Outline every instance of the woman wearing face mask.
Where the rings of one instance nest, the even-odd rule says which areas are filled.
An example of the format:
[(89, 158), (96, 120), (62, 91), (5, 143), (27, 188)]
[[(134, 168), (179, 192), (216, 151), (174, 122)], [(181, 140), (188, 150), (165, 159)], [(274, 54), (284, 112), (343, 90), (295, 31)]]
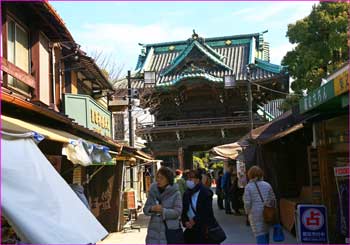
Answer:
[(208, 236), (208, 228), (216, 225), (216, 221), (214, 215), (212, 205), (212, 199), (213, 193), (208, 187), (204, 186), (201, 182), (202, 175), (200, 171), (196, 170), (191, 170), (188, 175), (189, 179), (185, 182), (188, 188), (184, 194), (183, 198), (183, 202), (182, 221), (183, 225), (186, 229), (184, 233), (185, 244), (210, 244), (214, 243)]
[(148, 227), (146, 239), (146, 244), (168, 244), (166, 233), (166, 229), (172, 230), (176, 230), (180, 228), (180, 223), (179, 219), (181, 214), (182, 208), (182, 199), (177, 184), (174, 184), (174, 175), (171, 169), (165, 167), (161, 167), (158, 171), (156, 175), (156, 182), (151, 185), (148, 197), (143, 210), (145, 214), (151, 217)]

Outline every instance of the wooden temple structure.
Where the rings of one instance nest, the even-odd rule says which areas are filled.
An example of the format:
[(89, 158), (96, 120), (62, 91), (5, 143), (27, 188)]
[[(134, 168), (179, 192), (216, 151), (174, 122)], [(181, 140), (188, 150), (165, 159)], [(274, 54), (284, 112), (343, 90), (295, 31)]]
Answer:
[[(252, 88), (254, 120), (254, 126), (260, 126), (268, 121), (257, 113), (259, 105), (263, 105), (272, 100), (285, 97), (283, 94), (274, 92), (268, 89), (289, 93), (289, 75), (283, 67), (269, 63), (269, 45), (264, 40), (263, 33), (259, 33), (209, 38), (203, 38), (194, 32), (188, 40), (153, 44), (142, 44), (142, 52), (139, 56), (137, 65), (132, 80), (132, 88), (139, 90), (141, 105), (145, 108), (149, 108), (155, 120), (151, 123), (137, 123), (136, 134), (147, 140), (147, 146), (157, 159), (162, 159), (165, 165), (175, 168), (187, 169), (192, 167), (192, 156), (193, 152), (210, 150), (213, 146), (234, 142), (249, 132), (250, 128), (248, 112), (248, 92), (247, 87), (248, 81), (252, 80)], [(149, 85), (143, 75), (143, 71), (156, 71), (156, 84)], [(225, 88), (224, 76), (232, 75), (237, 86), (229, 89)], [(126, 91), (127, 81), (123, 79), (116, 83), (115, 87), (116, 91)], [(254, 68), (249, 76), (247, 70), (247, 64), (254, 64)]]

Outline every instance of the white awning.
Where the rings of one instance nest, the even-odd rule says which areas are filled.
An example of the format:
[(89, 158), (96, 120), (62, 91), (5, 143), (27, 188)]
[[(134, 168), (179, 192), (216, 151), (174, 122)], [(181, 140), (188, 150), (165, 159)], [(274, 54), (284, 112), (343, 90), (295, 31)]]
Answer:
[(64, 143), (63, 149), (62, 153), (74, 164), (79, 164), (83, 166), (88, 166), (93, 164), (97, 164), (107, 162), (111, 160), (111, 158), (107, 151), (107, 147), (96, 145), (87, 141), (83, 140), (76, 136), (67, 132), (23, 121), (19, 119), (1, 115), (2, 125), (2, 131), (9, 133), (19, 133), (21, 134), (30, 132), (34, 132), (38, 133), (42, 135), (47, 139), (55, 141)]
[(63, 131), (35, 124), (30, 123), (14, 118), (2, 115), (1, 114), (2, 126), (2, 130), (7, 132), (14, 133), (25, 133), (31, 131), (36, 132), (44, 136), (48, 139), (55, 141), (64, 143), (68, 143), (72, 140), (77, 140), (80, 138), (76, 136)]
[(2, 189), (2, 213), (12, 226), (23, 243), (44, 244), (84, 244), (95, 243), (105, 237), (108, 233), (81, 201), (73, 191), (45, 157), (33, 140), (32, 138), (25, 138), (10, 136), (2, 134), (2, 160), (1, 169), (2, 177), (1, 181)]

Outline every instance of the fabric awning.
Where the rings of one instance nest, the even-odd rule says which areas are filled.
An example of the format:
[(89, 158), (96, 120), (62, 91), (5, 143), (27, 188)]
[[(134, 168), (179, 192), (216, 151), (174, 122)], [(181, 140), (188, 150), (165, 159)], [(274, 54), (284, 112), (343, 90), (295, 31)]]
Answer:
[(212, 148), (212, 151), (213, 153), (222, 157), (229, 158), (234, 160), (242, 153), (245, 148), (249, 146), (249, 144), (244, 138), (236, 142), (228, 144), (217, 146)]
[(137, 158), (138, 159), (146, 162), (153, 163), (151, 162), (156, 162), (159, 160), (156, 160), (150, 155), (144, 152), (133, 147), (127, 146), (123, 146), (121, 155), (124, 155)]
[(63, 148), (62, 154), (67, 156), (68, 160), (69, 160), (74, 164), (79, 164), (85, 166), (108, 163), (112, 159), (108, 153), (108, 147), (97, 145), (81, 139), (78, 137), (64, 131), (51, 128), (23, 121), (19, 119), (1, 115), (2, 125), (2, 131), (9, 133), (20, 133), (35, 132), (42, 135), (47, 139), (59, 142), (64, 143)]
[(30, 123), (14, 118), (2, 115), (1, 114), (2, 126), (2, 130), (13, 133), (25, 133), (29, 131), (33, 131), (38, 133), (46, 137), (47, 139), (55, 141), (64, 143), (68, 143), (72, 140), (78, 140), (79, 138), (69, 133), (65, 132), (61, 130), (54, 129), (47, 127)]
[(302, 123), (300, 123), (298, 124), (293, 126), (287, 129), (276, 134), (265, 140), (260, 142), (261, 144), (265, 144), (278, 139), (283, 137), (300, 129), (304, 127)]
[(278, 118), (270, 122), (251, 131), (251, 135), (253, 140), (259, 144), (265, 144), (278, 139), (296, 131), (303, 128), (303, 123), (308, 117), (304, 115), (302, 115), (297, 111), (293, 111), (291, 110), (286, 112)]
[(25, 138), (9, 136), (3, 134), (1, 142), (3, 152), (1, 166), (2, 178), (1, 182), (2, 194), (2, 213), (12, 226), (24, 244), (93, 244), (105, 237), (108, 233), (104, 228), (73, 191), (66, 182), (57, 172), (38, 147), (32, 138)]

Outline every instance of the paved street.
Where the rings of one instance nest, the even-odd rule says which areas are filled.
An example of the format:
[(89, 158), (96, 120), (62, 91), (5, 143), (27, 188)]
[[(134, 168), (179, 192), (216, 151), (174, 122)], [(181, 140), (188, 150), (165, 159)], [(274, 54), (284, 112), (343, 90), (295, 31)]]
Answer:
[[(255, 243), (255, 239), (251, 231), (251, 228), (245, 224), (245, 216), (226, 215), (224, 211), (218, 210), (216, 203), (216, 195), (214, 201), (214, 209), (215, 215), (218, 221), (222, 226), (227, 234), (227, 238), (223, 244), (248, 243), (253, 244)], [(145, 239), (147, 231), (147, 226), (149, 218), (142, 213), (140, 213), (137, 220), (136, 224), (141, 225), (141, 231), (135, 230), (124, 232), (111, 233), (101, 244), (144, 244)], [(295, 238), (290, 234), (286, 231), (284, 232), (286, 239), (282, 244), (293, 244), (297, 243)]]

